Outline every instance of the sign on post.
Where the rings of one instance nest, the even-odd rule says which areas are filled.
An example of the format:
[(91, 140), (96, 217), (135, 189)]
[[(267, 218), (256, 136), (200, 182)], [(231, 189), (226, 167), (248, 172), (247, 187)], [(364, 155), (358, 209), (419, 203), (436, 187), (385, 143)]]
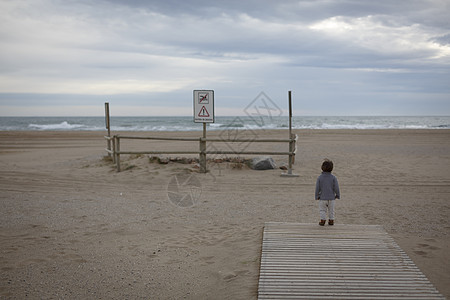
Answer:
[(214, 123), (214, 90), (194, 90), (194, 123)]

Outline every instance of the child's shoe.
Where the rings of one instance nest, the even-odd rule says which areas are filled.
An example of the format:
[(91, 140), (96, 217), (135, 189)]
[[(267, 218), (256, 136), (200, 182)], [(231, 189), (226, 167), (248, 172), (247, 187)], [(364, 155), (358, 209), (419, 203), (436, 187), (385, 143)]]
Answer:
[(329, 220), (328, 223), (330, 226), (334, 225), (334, 220)]
[(326, 222), (326, 220), (320, 220), (319, 224), (320, 226), (324, 226)]

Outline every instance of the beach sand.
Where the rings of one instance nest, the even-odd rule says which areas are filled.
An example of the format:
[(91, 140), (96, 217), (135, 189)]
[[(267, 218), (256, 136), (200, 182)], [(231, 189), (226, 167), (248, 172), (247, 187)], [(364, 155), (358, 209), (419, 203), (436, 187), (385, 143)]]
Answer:
[[(195, 164), (170, 163), (166, 164), (150, 163), (147, 155), (122, 155), (122, 172), (116, 173), (113, 163), (106, 159), (104, 132), (0, 132), (0, 298), (5, 299), (137, 299), (256, 299), (259, 265), (264, 222), (272, 221), (318, 223), (318, 205), (314, 198), (315, 183), (323, 158), (333, 159), (341, 190), (341, 197), (336, 206), (336, 224), (381, 224), (443, 295), (450, 297), (450, 260), (447, 255), (450, 244), (450, 144), (450, 130), (296, 130), (298, 150), (293, 172), (300, 176), (291, 178), (281, 177), (281, 170), (255, 171), (236, 163), (208, 163), (209, 173), (199, 174)], [(198, 142), (147, 141), (121, 140), (121, 150), (198, 150)], [(227, 150), (241, 148), (270, 151), (287, 151), (287, 144), (245, 143), (240, 144), (214, 143), (207, 147)], [(287, 138), (287, 131), (272, 131), (260, 130), (244, 134), (256, 138)], [(124, 133), (130, 135), (186, 136), (199, 137), (201, 132), (140, 133)], [(177, 195), (193, 195), (194, 206), (181, 207), (176, 201)], [(287, 163), (287, 156), (273, 156), (279, 166)], [(223, 137), (224, 131), (208, 132), (208, 137)]]

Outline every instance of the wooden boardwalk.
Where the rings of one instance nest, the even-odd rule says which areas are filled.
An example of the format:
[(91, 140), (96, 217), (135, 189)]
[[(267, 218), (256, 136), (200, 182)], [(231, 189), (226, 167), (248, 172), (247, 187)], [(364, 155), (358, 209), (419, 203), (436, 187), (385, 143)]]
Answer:
[(320, 226), (316, 224), (284, 223), (269, 222), (265, 224), (263, 240), (258, 293), (258, 299), (445, 299), (434, 287), (413, 262), (388, 234), (384, 230), (381, 226), (373, 225), (348, 225)]

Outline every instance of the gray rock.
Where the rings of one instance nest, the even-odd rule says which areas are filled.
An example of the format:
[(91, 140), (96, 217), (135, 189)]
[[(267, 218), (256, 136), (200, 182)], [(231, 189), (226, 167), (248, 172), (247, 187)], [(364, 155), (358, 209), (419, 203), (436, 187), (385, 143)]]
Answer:
[(276, 167), (276, 165), (274, 161), (271, 157), (256, 157), (258, 158), (254, 158), (252, 162), (252, 169), (257, 170), (262, 170), (275, 169)]

